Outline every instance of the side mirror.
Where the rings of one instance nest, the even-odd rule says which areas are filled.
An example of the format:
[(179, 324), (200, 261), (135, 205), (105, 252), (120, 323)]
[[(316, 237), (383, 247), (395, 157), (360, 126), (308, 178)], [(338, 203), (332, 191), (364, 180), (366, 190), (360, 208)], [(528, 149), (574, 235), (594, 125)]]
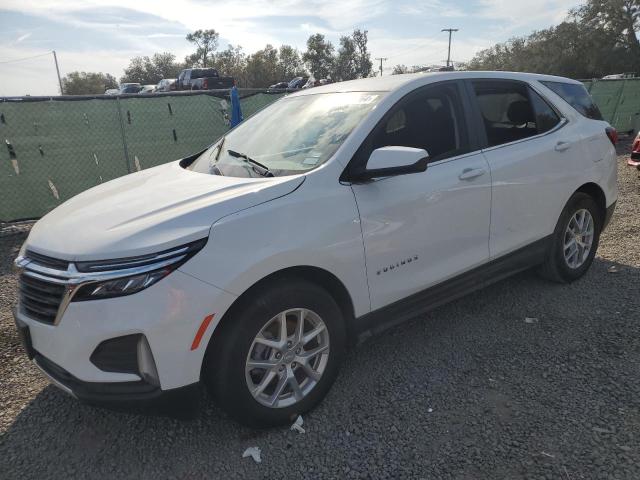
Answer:
[(363, 171), (353, 173), (350, 177), (350, 181), (366, 181), (376, 178), (416, 173), (424, 172), (427, 168), (429, 157), (427, 150), (408, 147), (398, 146), (389, 146), (375, 149), (369, 157), (366, 167)]

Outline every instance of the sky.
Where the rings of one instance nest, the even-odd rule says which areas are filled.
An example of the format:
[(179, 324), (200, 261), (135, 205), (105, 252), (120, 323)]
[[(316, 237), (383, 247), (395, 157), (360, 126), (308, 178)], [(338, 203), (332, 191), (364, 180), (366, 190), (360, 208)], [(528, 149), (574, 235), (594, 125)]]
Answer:
[(0, 0), (0, 96), (23, 95), (55, 95), (59, 92), (53, 57), (49, 52), (56, 50), (62, 76), (76, 70), (109, 73), (119, 78), (132, 57), (166, 51), (174, 53), (180, 61), (194, 49), (184, 38), (192, 30), (213, 28), (220, 33), (220, 50), (229, 44), (242, 46), (245, 53), (252, 53), (269, 43), (277, 47), (285, 43), (304, 51), (306, 40), (313, 33), (322, 33), (336, 45), (340, 36), (350, 33), (355, 27), (369, 31), (369, 47), (373, 58), (386, 57), (383, 74), (389, 74), (395, 64), (416, 65), (445, 64), (448, 38), (441, 28), (458, 28), (459, 32), (454, 33), (451, 56), (454, 61), (467, 61), (477, 52), (499, 42), (562, 22), (570, 8), (580, 4), (579, 0), (412, 0), (243, 0), (239, 2), (208, 0)]

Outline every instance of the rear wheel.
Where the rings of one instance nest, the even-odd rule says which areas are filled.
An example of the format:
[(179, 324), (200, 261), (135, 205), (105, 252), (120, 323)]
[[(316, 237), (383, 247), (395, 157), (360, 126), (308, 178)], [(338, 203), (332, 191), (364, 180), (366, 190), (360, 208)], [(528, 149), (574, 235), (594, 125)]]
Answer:
[(335, 301), (325, 290), (313, 284), (297, 280), (279, 282), (256, 296), (250, 296), (250, 300), (230, 314), (208, 348), (203, 373), (205, 383), (222, 408), (238, 421), (253, 427), (267, 427), (291, 422), (298, 414), (308, 411), (321, 401), (335, 379), (345, 350), (346, 337), (342, 313)]
[(591, 265), (597, 249), (602, 228), (603, 216), (594, 199), (590, 195), (578, 192), (571, 197), (559, 219), (554, 232), (551, 245), (540, 271), (544, 277), (557, 282), (568, 283), (578, 279), (585, 274)]

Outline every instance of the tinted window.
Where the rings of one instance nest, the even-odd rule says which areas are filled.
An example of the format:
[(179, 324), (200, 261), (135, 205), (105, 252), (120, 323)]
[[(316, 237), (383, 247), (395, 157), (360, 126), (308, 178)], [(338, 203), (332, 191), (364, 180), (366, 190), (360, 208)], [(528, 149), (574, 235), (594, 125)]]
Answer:
[(442, 85), (431, 87), (404, 100), (394, 108), (384, 122), (375, 132), (370, 151), (386, 146), (403, 146), (424, 149), (429, 153), (431, 161), (437, 160), (461, 154), (469, 150), (463, 112), (457, 87), (453, 85)]
[(520, 82), (500, 81), (475, 81), (473, 84), (486, 132), (489, 146), (495, 146), (528, 138), (550, 130), (559, 123), (560, 119), (553, 109), (536, 93), (525, 84)]
[(529, 96), (534, 110), (536, 125), (538, 133), (544, 133), (554, 128), (560, 121), (560, 117), (543, 98), (530, 88), (528, 88)]
[(599, 109), (594, 103), (592, 98), (582, 84), (573, 84), (560, 82), (546, 81), (541, 82), (555, 93), (561, 97), (582, 115), (588, 118), (598, 120), (604, 120)]

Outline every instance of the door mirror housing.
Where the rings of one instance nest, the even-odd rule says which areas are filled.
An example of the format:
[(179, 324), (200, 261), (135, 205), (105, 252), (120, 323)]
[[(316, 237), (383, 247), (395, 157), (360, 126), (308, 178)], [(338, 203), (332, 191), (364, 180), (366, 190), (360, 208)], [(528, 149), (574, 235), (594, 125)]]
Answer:
[(350, 176), (350, 181), (367, 181), (376, 178), (424, 172), (427, 168), (429, 157), (427, 150), (401, 146), (386, 146), (374, 150), (371, 154), (364, 170), (358, 172), (354, 172)]

